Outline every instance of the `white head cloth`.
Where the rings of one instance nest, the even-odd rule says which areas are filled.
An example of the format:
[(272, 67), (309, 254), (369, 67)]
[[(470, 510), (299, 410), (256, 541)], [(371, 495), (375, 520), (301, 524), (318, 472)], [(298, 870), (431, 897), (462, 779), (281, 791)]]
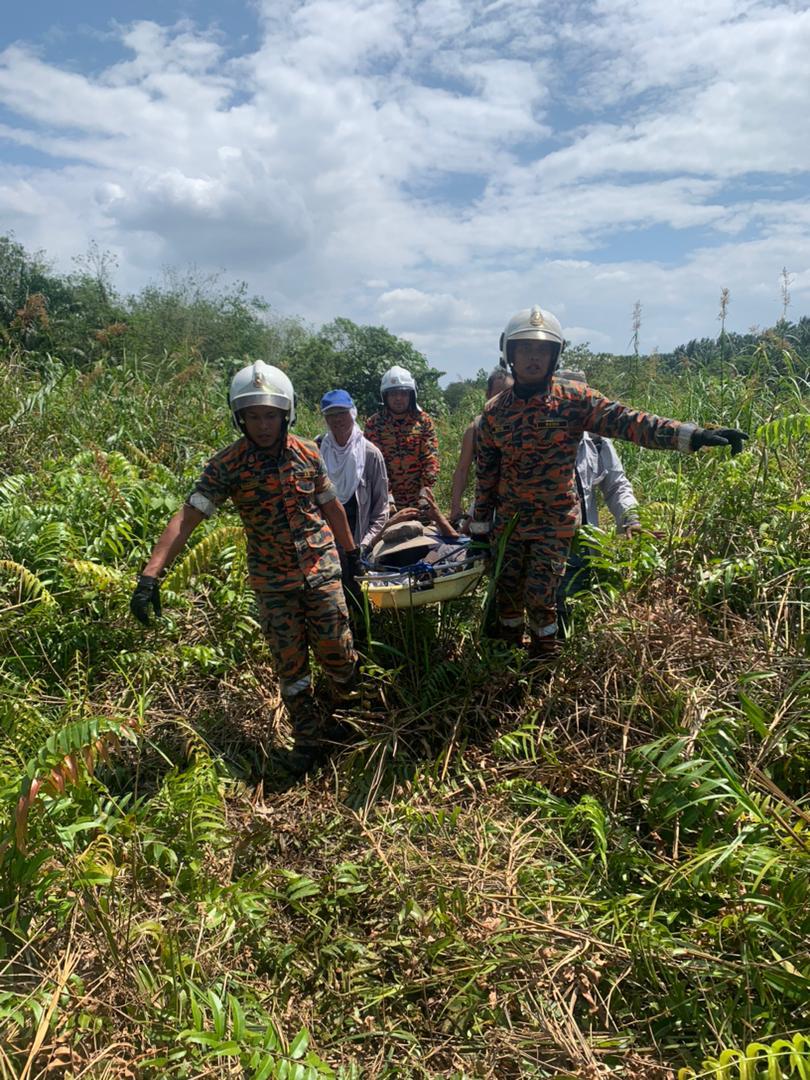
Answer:
[(323, 436), (320, 449), (330, 479), (335, 487), (337, 496), (341, 503), (346, 504), (355, 492), (363, 477), (366, 457), (363, 433), (356, 422), (357, 408), (353, 406), (350, 411), (354, 424), (349, 438), (343, 447), (338, 444), (330, 430)]

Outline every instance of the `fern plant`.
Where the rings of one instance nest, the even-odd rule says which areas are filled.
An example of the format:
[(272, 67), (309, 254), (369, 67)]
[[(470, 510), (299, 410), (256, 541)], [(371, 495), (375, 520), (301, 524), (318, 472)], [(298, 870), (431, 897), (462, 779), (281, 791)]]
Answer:
[[(10, 598), (11, 602), (6, 608), (20, 608), (27, 604), (37, 603), (52, 608), (56, 606), (56, 601), (41, 579), (21, 564), (10, 560), (0, 560), (0, 573), (5, 574), (7, 581), (10, 577), (14, 584), (15, 591)], [(4, 612), (0, 608), (0, 615)]]
[(757, 438), (766, 446), (771, 449), (789, 446), (810, 435), (810, 412), (800, 412), (777, 418), (759, 426), (756, 432)]
[(240, 526), (222, 525), (212, 531), (190, 549), (183, 559), (178, 562), (167, 576), (164, 583), (167, 592), (179, 592), (186, 588), (194, 578), (206, 571), (219, 559), (228, 559), (233, 560), (244, 551), (244, 531)]
[(798, 1033), (790, 1039), (778, 1039), (768, 1044), (757, 1042), (750, 1042), (744, 1051), (736, 1048), (730, 1048), (721, 1052), (717, 1058), (709, 1057), (702, 1062), (702, 1069), (698, 1072), (690, 1068), (681, 1068), (678, 1072), (678, 1080), (810, 1080), (810, 1038)]
[(136, 739), (132, 721), (106, 717), (95, 717), (68, 724), (50, 736), (35, 756), (28, 761), (23, 778), (19, 783), (13, 814), (13, 833), (6, 839), (3, 851), (13, 847), (22, 855), (27, 854), (27, 839), (29, 814), (40, 793), (55, 797), (64, 795), (72, 784), (78, 783), (82, 774), (93, 775), (98, 759), (109, 760), (110, 751), (118, 747), (120, 738)]

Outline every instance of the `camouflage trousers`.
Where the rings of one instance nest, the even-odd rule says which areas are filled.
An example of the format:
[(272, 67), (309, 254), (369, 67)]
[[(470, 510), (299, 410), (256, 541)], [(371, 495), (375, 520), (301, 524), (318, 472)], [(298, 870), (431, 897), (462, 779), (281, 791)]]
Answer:
[(357, 657), (353, 643), (341, 580), (337, 579), (315, 588), (305, 585), (292, 591), (256, 591), (262, 629), (270, 647), (283, 698), (287, 701), (309, 690), (311, 681), (308, 647), (312, 648), (324, 672), (337, 684), (347, 683), (353, 678)]
[(566, 550), (556, 551), (543, 541), (529, 541), (510, 538), (506, 545), (501, 569), (496, 586), (495, 602), (497, 621), (504, 637), (514, 639), (517, 644), (523, 639), (524, 611), (532, 639), (553, 639), (557, 632), (557, 618), (556, 599), (559, 585), (565, 570)]

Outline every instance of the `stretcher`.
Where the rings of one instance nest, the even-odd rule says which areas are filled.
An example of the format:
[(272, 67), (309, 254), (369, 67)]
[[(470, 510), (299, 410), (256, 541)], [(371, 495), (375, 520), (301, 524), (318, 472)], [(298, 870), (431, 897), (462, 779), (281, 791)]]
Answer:
[(442, 603), (459, 598), (473, 591), (484, 571), (485, 565), (483, 558), (464, 558), (430, 564), (422, 562), (398, 571), (385, 570), (369, 572), (357, 581), (373, 606), (380, 609), (405, 609), (429, 604)]

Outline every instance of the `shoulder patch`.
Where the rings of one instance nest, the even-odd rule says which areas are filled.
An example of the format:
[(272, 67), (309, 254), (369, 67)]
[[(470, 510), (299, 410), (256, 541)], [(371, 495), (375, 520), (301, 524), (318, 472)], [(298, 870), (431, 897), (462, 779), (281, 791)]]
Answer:
[(301, 456), (315, 458), (319, 456), (319, 449), (317, 443), (313, 440), (305, 439), (295, 435), (288, 434), (287, 439), (288, 448), (298, 452)]
[(246, 437), (242, 436), (233, 443), (214, 454), (210, 460), (216, 460), (228, 465), (238, 462), (249, 449), (250, 444)]

